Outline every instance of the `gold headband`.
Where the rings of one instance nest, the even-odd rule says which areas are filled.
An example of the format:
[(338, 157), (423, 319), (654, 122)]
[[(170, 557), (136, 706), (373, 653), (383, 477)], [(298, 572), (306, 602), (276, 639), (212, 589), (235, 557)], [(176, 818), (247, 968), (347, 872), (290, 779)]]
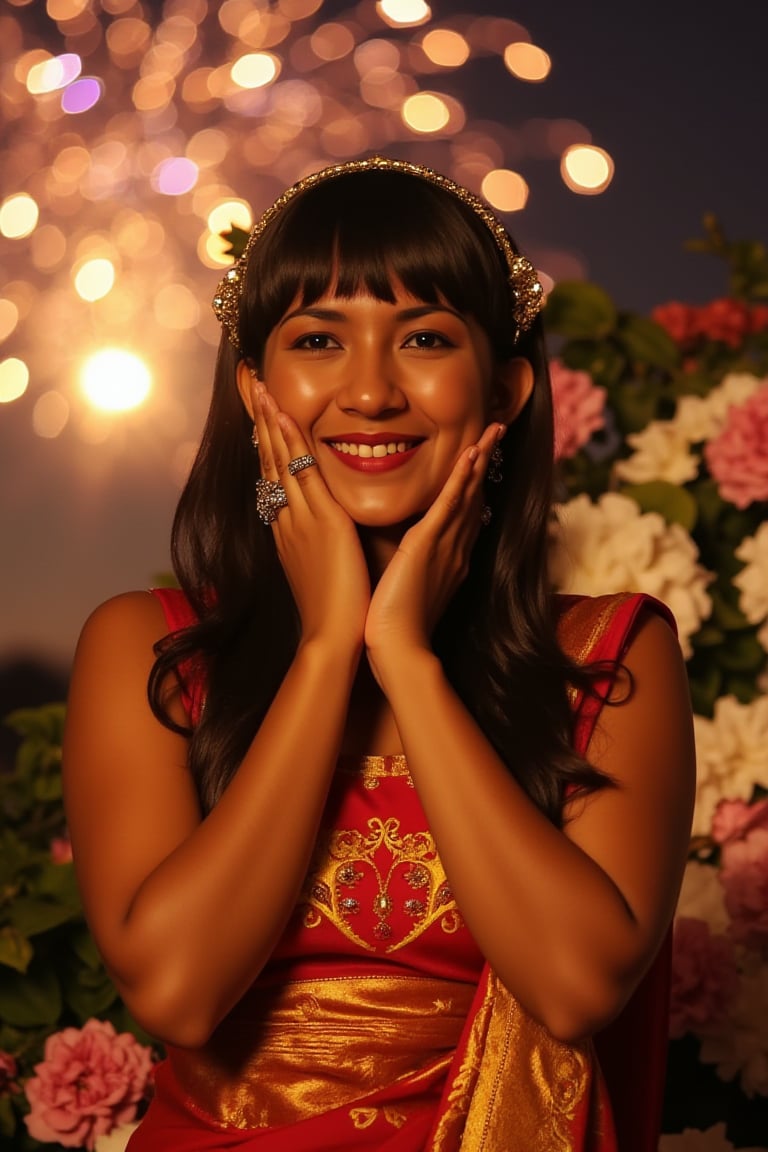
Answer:
[(240, 352), (239, 329), (239, 309), (243, 283), (250, 251), (269, 224), (296, 195), (316, 185), (346, 173), (376, 170), (403, 172), (420, 178), (449, 192), (475, 212), (487, 227), (504, 258), (508, 269), (508, 280), (513, 301), (512, 314), (519, 333), (531, 327), (543, 303), (543, 289), (530, 262), (524, 257), (515, 252), (505, 228), (486, 203), (469, 190), (429, 168), (404, 161), (377, 156), (369, 159), (351, 161), (327, 167), (300, 180), (281, 194), (254, 225), (243, 252), (219, 283), (213, 301), (213, 310), (235, 348)]

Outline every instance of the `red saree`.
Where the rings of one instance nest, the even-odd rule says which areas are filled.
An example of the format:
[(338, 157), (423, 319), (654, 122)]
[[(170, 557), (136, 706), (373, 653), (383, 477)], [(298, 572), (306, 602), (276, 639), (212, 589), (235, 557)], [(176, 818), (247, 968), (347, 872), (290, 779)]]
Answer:
[[(365, 1148), (395, 1152), (644, 1152), (655, 1152), (658, 1139), (666, 1044), (668, 949), (662, 952), (618, 1021), (593, 1041), (571, 1046), (556, 1041), (514, 1000), (483, 961), (457, 910), (403, 757), (366, 757), (359, 764), (340, 764), (314, 858), (296, 913), (267, 968), (202, 1050), (170, 1050), (155, 1074), (155, 1093), (147, 1115), (129, 1143), (130, 1152), (242, 1150), (246, 1152), (360, 1152)], [(593, 599), (561, 597), (560, 637), (563, 648), (578, 661), (621, 659), (643, 606), (669, 614), (648, 597), (624, 595)], [(583, 753), (599, 711), (599, 700), (574, 698), (576, 747)], [(179, 592), (159, 591), (171, 630), (190, 623), (188, 606)], [(199, 714), (201, 685), (191, 676), (186, 701), (193, 722)]]

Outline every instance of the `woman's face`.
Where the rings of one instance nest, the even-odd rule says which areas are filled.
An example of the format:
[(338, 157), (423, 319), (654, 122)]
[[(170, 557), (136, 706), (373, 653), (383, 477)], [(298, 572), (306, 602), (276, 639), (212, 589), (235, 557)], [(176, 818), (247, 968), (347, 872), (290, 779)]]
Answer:
[[(426, 511), (442, 488), (463, 449), (474, 443), (491, 420), (508, 418), (509, 376), (525, 376), (506, 367), (504, 387), (499, 385), (488, 338), (476, 321), (445, 304), (424, 303), (398, 287), (393, 304), (366, 294), (344, 299), (329, 292), (309, 306), (298, 304), (287, 311), (267, 340), (261, 377), (279, 407), (296, 421), (334, 498), (359, 525), (374, 528), (404, 524)], [(513, 387), (515, 412), (527, 397), (519, 384)], [(528, 368), (522, 360), (512, 364)]]

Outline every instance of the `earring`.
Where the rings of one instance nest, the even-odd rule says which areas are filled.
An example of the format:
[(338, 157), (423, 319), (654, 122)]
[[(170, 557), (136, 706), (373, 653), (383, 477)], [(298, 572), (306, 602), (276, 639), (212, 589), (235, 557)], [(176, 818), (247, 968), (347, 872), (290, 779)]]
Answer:
[(254, 423), (251, 438), (251, 444), (254, 450), (257, 450), (259, 446), (259, 441), (257, 429), (256, 425)]
[(487, 471), (487, 479), (492, 483), (500, 483), (503, 477), (502, 464), (503, 466), (503, 455), (500, 443), (496, 443), (493, 447), (490, 456), (489, 465)]
[(483, 505), (480, 516), (480, 520), (483, 527), (487, 527), (490, 523), (492, 518), (492, 509), (487, 505)]

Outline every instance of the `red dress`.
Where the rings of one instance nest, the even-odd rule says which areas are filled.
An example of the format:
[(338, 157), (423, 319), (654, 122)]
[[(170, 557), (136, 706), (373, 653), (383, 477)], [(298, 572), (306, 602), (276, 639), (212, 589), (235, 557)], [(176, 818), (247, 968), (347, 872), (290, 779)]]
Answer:
[[(457, 908), (402, 755), (339, 763), (304, 890), (281, 941), (254, 985), (200, 1050), (170, 1049), (155, 1074), (155, 1093), (146, 1116), (128, 1144), (130, 1152), (242, 1149), (257, 1152), (360, 1152), (364, 1149), (416, 1152), (535, 1152), (656, 1152), (666, 1041), (666, 948), (618, 1021), (595, 1041), (572, 1046), (559, 1043), (527, 1015), (487, 967)], [(668, 615), (645, 596), (562, 599), (562, 645), (577, 659), (621, 658), (640, 608), (649, 604)], [(599, 708), (591, 698), (576, 701), (576, 747), (584, 751)], [(188, 606), (180, 592), (159, 590), (171, 630), (191, 622)], [(201, 685), (192, 683), (187, 704), (193, 723), (199, 713)], [(607, 1087), (596, 1052), (610, 1052), (611, 1084)]]

